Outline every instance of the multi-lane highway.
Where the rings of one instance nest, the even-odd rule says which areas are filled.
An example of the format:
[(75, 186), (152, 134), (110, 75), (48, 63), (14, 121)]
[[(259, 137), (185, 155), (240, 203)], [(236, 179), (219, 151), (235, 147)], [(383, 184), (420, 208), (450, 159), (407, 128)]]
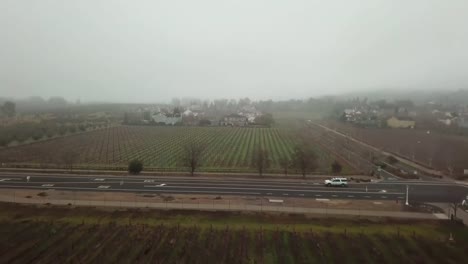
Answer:
[(235, 179), (187, 178), (166, 177), (104, 176), (66, 176), (15, 174), (0, 174), (0, 188), (25, 189), (49, 189), (79, 191), (102, 191), (152, 193), (195, 194), (234, 195), (247, 195), (279, 197), (296, 197), (322, 199), (358, 199), (381, 200), (406, 200), (407, 186), (409, 186), (408, 198), (410, 202), (461, 202), (468, 193), (468, 187), (446, 182), (398, 181), (387, 181), (375, 183), (350, 183), (348, 187), (325, 187), (320, 183), (309, 181), (287, 180)]

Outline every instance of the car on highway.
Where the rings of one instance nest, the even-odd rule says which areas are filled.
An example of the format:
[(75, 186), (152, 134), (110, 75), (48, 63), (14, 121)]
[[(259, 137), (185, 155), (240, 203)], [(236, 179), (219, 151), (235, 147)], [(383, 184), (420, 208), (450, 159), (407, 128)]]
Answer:
[(347, 178), (333, 178), (329, 180), (325, 180), (325, 186), (330, 187), (335, 186), (342, 187), (346, 187), (348, 183), (347, 180)]

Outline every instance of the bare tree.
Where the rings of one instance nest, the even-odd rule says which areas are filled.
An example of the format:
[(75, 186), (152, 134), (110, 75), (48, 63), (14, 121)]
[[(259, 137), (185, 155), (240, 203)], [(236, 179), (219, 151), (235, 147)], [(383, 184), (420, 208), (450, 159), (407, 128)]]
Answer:
[(190, 172), (191, 176), (194, 176), (195, 170), (200, 166), (202, 158), (203, 153), (205, 149), (204, 145), (194, 141), (195, 140), (190, 140), (183, 148), (183, 154), (182, 161), (184, 165), (185, 166), (189, 168), (190, 168)]
[(452, 177), (453, 177), (455, 168), (454, 167), (454, 158), (453, 151), (448, 149), (445, 155), (446, 163), (446, 167), (449, 173), (449, 176)]
[(341, 173), (342, 169), (342, 165), (336, 160), (331, 164), (331, 170), (333, 174), (337, 174)]
[(305, 178), (307, 173), (316, 169), (317, 167), (317, 163), (316, 165), (317, 158), (313, 150), (310, 145), (306, 144), (301, 144), (303, 145), (297, 145), (294, 150), (293, 157), (293, 164), (296, 169), (300, 170), (303, 177)]
[(281, 168), (282, 168), (285, 175), (286, 176), (288, 175), (288, 171), (290, 167), (291, 169), (292, 163), (291, 159), (287, 156), (281, 156), (278, 161)]
[(457, 218), (457, 210), (460, 204), (459, 202), (454, 202), (451, 204), (451, 208), (453, 211), (453, 217), (456, 218)]
[(269, 155), (268, 151), (260, 146), (256, 146), (252, 157), (252, 167), (256, 168), (260, 176), (262, 176), (264, 171), (270, 167), (270, 162)]
[(73, 150), (66, 150), (62, 155), (62, 160), (66, 167), (71, 171), (73, 170), (73, 166), (77, 160), (79, 156), (79, 154), (77, 151)]

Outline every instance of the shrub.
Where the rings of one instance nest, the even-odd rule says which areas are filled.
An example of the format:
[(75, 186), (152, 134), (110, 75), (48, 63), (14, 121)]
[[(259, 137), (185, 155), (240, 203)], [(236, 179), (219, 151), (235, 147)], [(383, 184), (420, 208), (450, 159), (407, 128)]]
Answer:
[(130, 161), (128, 167), (128, 172), (135, 175), (140, 173), (143, 169), (143, 163), (140, 161), (135, 159), (135, 160)]

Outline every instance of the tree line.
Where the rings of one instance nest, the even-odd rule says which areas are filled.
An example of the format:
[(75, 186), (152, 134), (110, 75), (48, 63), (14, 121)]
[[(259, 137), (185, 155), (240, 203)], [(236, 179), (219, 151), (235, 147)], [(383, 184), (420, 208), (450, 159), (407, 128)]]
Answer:
[[(311, 144), (306, 143), (302, 143), (295, 146), (293, 153), (291, 157), (285, 156), (279, 158), (279, 163), (286, 177), (291, 170), (299, 171), (304, 179), (309, 174), (317, 169), (317, 157)], [(196, 170), (200, 168), (203, 164), (203, 155), (207, 146), (190, 139), (182, 148), (183, 150), (183, 155), (181, 159), (182, 164), (187, 168), (191, 176), (195, 175)], [(269, 155), (269, 151), (258, 144), (254, 149), (250, 163), (251, 167), (257, 171), (260, 177), (271, 167), (271, 159)], [(143, 162), (139, 160), (133, 160), (129, 162), (128, 171), (132, 174), (139, 174), (143, 169)], [(338, 175), (342, 170), (342, 166), (336, 159), (331, 165), (331, 172)]]

